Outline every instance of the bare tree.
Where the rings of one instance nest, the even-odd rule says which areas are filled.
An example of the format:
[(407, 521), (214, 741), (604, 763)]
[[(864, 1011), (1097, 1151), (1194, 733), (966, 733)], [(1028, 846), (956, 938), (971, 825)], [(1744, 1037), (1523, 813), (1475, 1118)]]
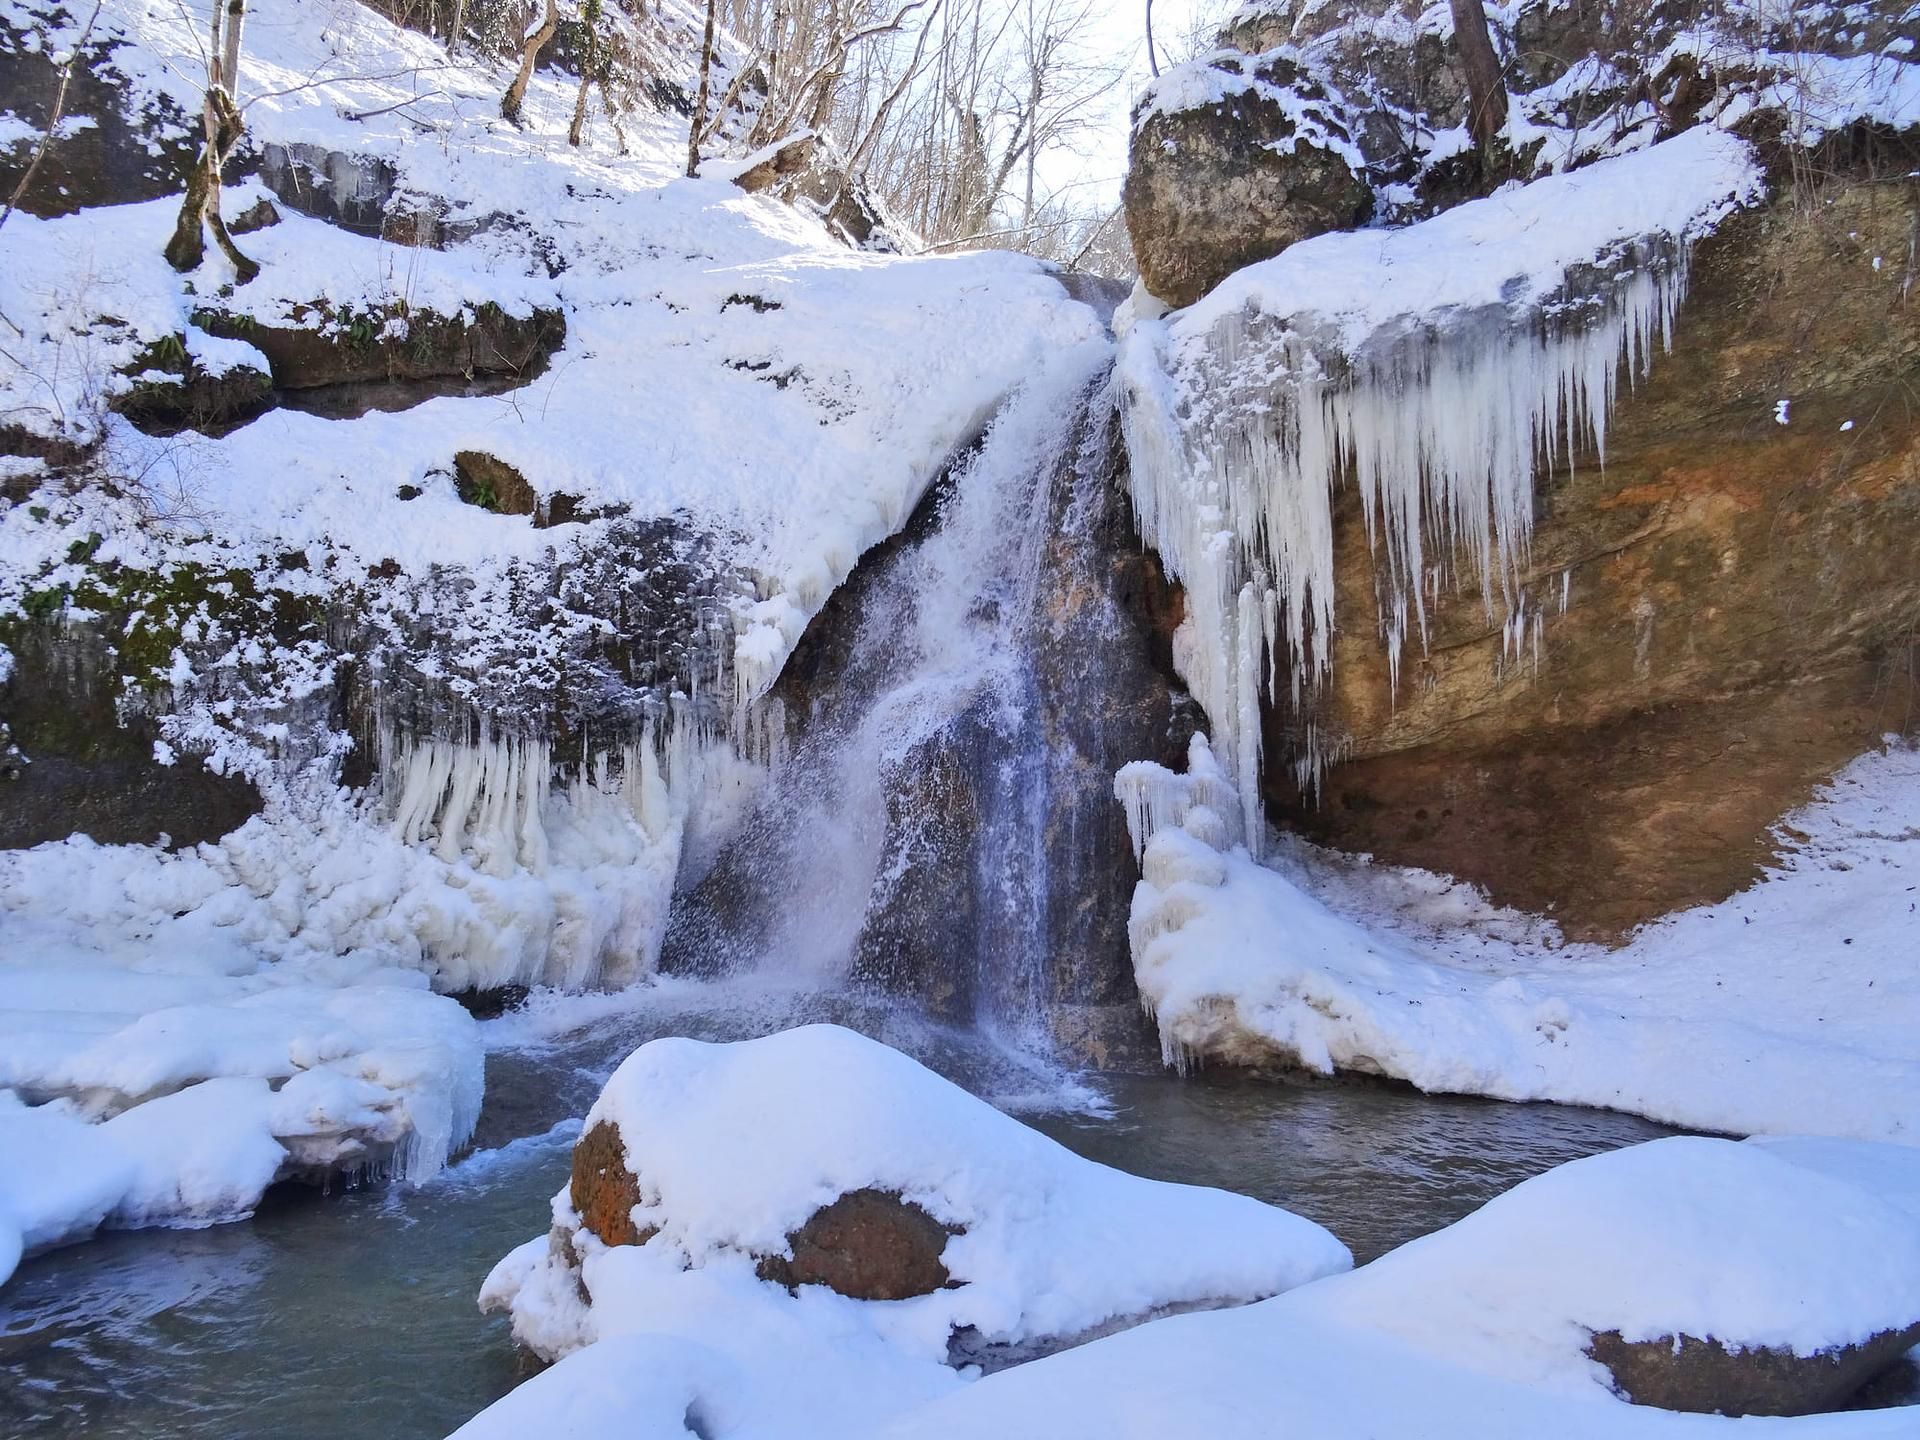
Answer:
[(1451, 12), (1469, 91), (1468, 126), (1477, 144), (1483, 149), (1492, 148), (1507, 124), (1508, 102), (1502, 69), (1491, 40), (1482, 0), (1451, 0)]
[(207, 57), (208, 79), (203, 100), (203, 145), (191, 174), (173, 234), (164, 251), (165, 259), (179, 272), (195, 269), (205, 260), (204, 232), (211, 231), (219, 247), (234, 266), (238, 283), (247, 283), (259, 274), (259, 265), (238, 251), (220, 215), (221, 176), (226, 162), (244, 132), (244, 122), (235, 100), (246, 0), (214, 0)]
[(555, 0), (544, 0), (544, 7), (539, 20), (524, 32), (519, 62), (514, 78), (502, 99), (501, 112), (504, 119), (517, 126), (521, 124), (525, 96), (531, 81), (540, 51), (552, 37), (558, 25), (559, 16)]
[(690, 125), (686, 175), (691, 178), (698, 174), (701, 146), (709, 127), (708, 111), (711, 89), (711, 76), (714, 57), (718, 0), (707, 0), (703, 43), (697, 97)]

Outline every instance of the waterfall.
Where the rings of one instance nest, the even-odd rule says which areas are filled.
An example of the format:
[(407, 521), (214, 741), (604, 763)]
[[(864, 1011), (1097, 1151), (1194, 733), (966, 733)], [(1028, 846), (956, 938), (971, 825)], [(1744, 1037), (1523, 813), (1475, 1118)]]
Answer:
[[(1145, 668), (1137, 638), (1110, 635), (1124, 620), (1087, 564), (1086, 530), (1119, 503), (1110, 448), (1115, 428), (1108, 345), (1094, 342), (1063, 354), (1006, 401), (978, 443), (954, 465), (907, 533), (868, 557), (802, 642), (779, 688), (797, 730), (788, 759), (714, 869), (677, 902), (662, 967), (692, 974), (751, 972), (811, 984), (859, 983), (911, 998), (943, 1019), (978, 1025), (1027, 1050), (1051, 1049), (1058, 1005), (1129, 1003), (1123, 923), (1129, 881), (1123, 818), (1111, 802), (1112, 770), (1165, 733), (1165, 714), (1111, 726), (1096, 712), (1142, 684), (1101, 675), (1103, 662)], [(1081, 894), (1089, 863), (1111, 872), (1112, 896)], [(1115, 929), (1107, 943), (1092, 932), (1103, 922)]]

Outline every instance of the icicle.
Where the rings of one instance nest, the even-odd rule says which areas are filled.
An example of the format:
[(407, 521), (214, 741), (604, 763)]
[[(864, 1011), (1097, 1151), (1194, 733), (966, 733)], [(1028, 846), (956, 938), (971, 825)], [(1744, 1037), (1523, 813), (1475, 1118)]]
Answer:
[[(1489, 622), (1504, 608), (1503, 661), (1538, 655), (1540, 615), (1521, 596), (1517, 580), (1529, 563), (1535, 471), (1587, 443), (1604, 465), (1607, 428), (1623, 367), (1635, 384), (1651, 365), (1655, 339), (1667, 349), (1687, 278), (1685, 245), (1665, 242), (1637, 247), (1631, 268), (1565, 308), (1583, 318), (1569, 322), (1541, 309), (1480, 311), (1385, 327), (1353, 351), (1258, 313), (1234, 312), (1175, 346), (1166, 322), (1140, 321), (1125, 339), (1118, 372), (1133, 505), (1141, 532), (1186, 591), (1189, 612), (1175, 661), (1211, 721), (1214, 745), (1245, 815), (1259, 815), (1261, 673), (1267, 698), (1278, 701), (1281, 674), (1298, 709), (1328, 677), (1334, 619), (1333, 493), (1338, 479), (1352, 477), (1377, 568), (1380, 632), (1395, 687), (1408, 634), (1425, 646), (1443, 575), (1477, 582)], [(1303, 789), (1314, 789), (1328, 756), (1310, 725), (1299, 758)], [(1261, 826), (1243, 826), (1257, 848)]]

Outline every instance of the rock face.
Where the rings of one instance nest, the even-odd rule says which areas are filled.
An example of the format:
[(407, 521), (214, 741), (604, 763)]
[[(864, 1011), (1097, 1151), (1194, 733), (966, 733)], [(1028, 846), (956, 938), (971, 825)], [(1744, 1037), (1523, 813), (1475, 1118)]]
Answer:
[(1267, 716), (1268, 811), (1321, 842), (1463, 877), (1483, 885), (1495, 900), (1552, 914), (1571, 937), (1604, 939), (1672, 908), (1720, 900), (1749, 881), (1770, 850), (1768, 827), (1840, 764), (1913, 721), (1914, 641), (1920, 594), (1912, 537), (1920, 520), (1920, 421), (1893, 397), (1920, 376), (1920, 327), (1900, 295), (1899, 267), (1873, 258), (1904, 254), (1915, 201), (1860, 183), (1831, 186), (1816, 212), (1787, 199), (1731, 223), (1699, 249), (1673, 350), (1617, 412), (1604, 463), (1588, 455), (1542, 484), (1523, 601), (1529, 639), (1517, 649), (1473, 593), (1445, 599), (1423, 655), (1412, 640), (1396, 693), (1374, 630), (1374, 570), (1352, 492), (1336, 525), (1337, 629), (1331, 683), (1312, 719), (1346, 748), (1315, 800), (1293, 786), (1289, 762), (1303, 716)]
[(638, 1181), (628, 1168), (624, 1144), (617, 1126), (603, 1120), (587, 1130), (573, 1150), (569, 1197), (584, 1226), (608, 1245), (642, 1245), (655, 1233), (637, 1228), (630, 1213), (640, 1201)]
[(511, 377), (523, 383), (540, 375), (566, 338), (565, 317), (557, 310), (536, 308), (526, 315), (513, 315), (489, 303), (463, 314), (346, 312), (320, 305), (295, 307), (286, 324), (264, 324), (209, 308), (195, 314), (196, 325), (217, 337), (246, 341), (268, 360), (276, 389), (300, 390), (350, 384), (414, 382), (494, 376)]
[(1893, 1366), (1920, 1341), (1920, 1324), (1883, 1332), (1863, 1342), (1800, 1356), (1789, 1350), (1764, 1348), (1730, 1349), (1719, 1341), (1683, 1335), (1627, 1343), (1616, 1330), (1595, 1334), (1588, 1352), (1611, 1373), (1617, 1390), (1632, 1402), (1671, 1410), (1739, 1416), (1752, 1415), (1785, 1416), (1816, 1414), (1840, 1408), (1878, 1375)]
[[(163, 97), (155, 97), (143, 110), (131, 108), (132, 90), (113, 59), (121, 44), (97, 35), (84, 48), (72, 72), (64, 102), (62, 127), (20, 200), (20, 209), (44, 217), (72, 214), (85, 207), (148, 200), (179, 192), (200, 145), (200, 124)], [(29, 31), (17, 31), (0, 21), (0, 95), (6, 96), (6, 109), (37, 130), (44, 130), (60, 85), (61, 67), (51, 58), (60, 48)], [(0, 197), (12, 196), (33, 157), (37, 140), (0, 147)], [(84, 14), (66, 25), (84, 22)]]
[(1321, 87), (1290, 58), (1277, 54), (1251, 58), (1222, 53), (1205, 64), (1170, 73), (1136, 108), (1123, 201), (1127, 226), (1142, 280), (1155, 296), (1175, 307), (1191, 304), (1234, 270), (1274, 255), (1299, 240), (1364, 223), (1373, 207), (1372, 192), (1355, 171), (1359, 157)]
[(260, 796), (245, 779), (211, 773), (193, 756), (168, 764), (156, 758), (157, 729), (143, 715), (131, 714), (123, 726), (118, 716), (119, 680), (105, 640), (91, 628), (26, 622), (5, 625), (2, 638), (14, 657), (12, 671), (0, 688), (0, 849), (27, 847), (81, 833), (102, 844), (152, 843), (164, 836), (174, 846), (191, 845), (227, 834), (261, 809)]

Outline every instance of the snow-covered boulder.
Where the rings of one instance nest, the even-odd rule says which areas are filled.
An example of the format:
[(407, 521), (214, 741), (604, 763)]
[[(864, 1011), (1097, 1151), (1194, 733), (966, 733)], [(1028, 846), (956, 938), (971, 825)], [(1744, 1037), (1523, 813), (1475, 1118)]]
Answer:
[(1253, 59), (1225, 51), (1167, 71), (1146, 93), (1134, 111), (1129, 170), (1123, 193), (1126, 223), (1143, 282), (1149, 291), (1172, 306), (1189, 305), (1235, 270), (1277, 254), (1295, 241), (1364, 223), (1373, 208), (1372, 193), (1360, 175), (1364, 162), (1335, 113), (1334, 97), (1292, 55), (1279, 52)]
[[(1564, 1375), (1567, 1385), (1601, 1379), (1635, 1403), (1700, 1412), (1799, 1414), (1831, 1409), (1920, 1341), (1920, 1236), (1911, 1206), (1912, 1151), (1864, 1142), (1828, 1142), (1854, 1169), (1798, 1161), (1796, 1150), (1696, 1137), (1673, 1137), (1564, 1165), (1516, 1188), (1438, 1236), (1405, 1247), (1348, 1290), (1340, 1309), (1435, 1352), (1451, 1347), (1467, 1364), (1509, 1378)], [(1608, 1374), (1597, 1378), (1579, 1362), (1589, 1354)]]
[[(553, 1233), (512, 1251), (485, 1282), (482, 1305), (512, 1312), (516, 1337), (549, 1360), (636, 1331), (678, 1335), (709, 1352), (718, 1371), (744, 1362), (773, 1404), (776, 1371), (805, 1357), (783, 1338), (778, 1362), (754, 1348), (770, 1334), (833, 1333), (840, 1339), (818, 1358), (819, 1418), (846, 1418), (844, 1390), (824, 1377), (865, 1366), (850, 1388), (876, 1388), (875, 1374), (895, 1375), (914, 1394), (950, 1388), (953, 1358), (1004, 1361), (1165, 1312), (1254, 1301), (1349, 1266), (1348, 1250), (1319, 1225), (1240, 1195), (1140, 1179), (1082, 1159), (884, 1045), (824, 1024), (730, 1045), (664, 1038), (640, 1048), (614, 1075), (586, 1120), (589, 1225), (571, 1187), (555, 1198)], [(712, 1435), (746, 1433), (751, 1425), (715, 1422)], [(617, 1217), (630, 1222), (613, 1245), (602, 1237)], [(631, 1201), (623, 1218), (610, 1214), (614, 1194)]]
[[(1635, 1440), (1640, 1437), (1748, 1435), (1753, 1422), (1631, 1405), (1587, 1352), (1597, 1326), (1647, 1341), (1681, 1335), (1714, 1337), (1751, 1375), (1786, 1353), (1809, 1359), (1863, 1344), (1920, 1316), (1920, 1237), (1912, 1225), (1916, 1152), (1905, 1147), (1853, 1142), (1746, 1143), (1677, 1137), (1573, 1162), (1517, 1187), (1458, 1224), (1407, 1245), (1349, 1275), (1331, 1277), (1259, 1305), (1163, 1321), (998, 1375), (899, 1418), (878, 1433), (955, 1440), (1023, 1433), (1069, 1438), (1181, 1433), (1227, 1440), (1284, 1434), (1400, 1440)], [(1783, 1439), (1911, 1435), (1910, 1410), (1773, 1421)]]
[(436, 1173), (474, 1130), (485, 1082), (478, 1028), (456, 1001), (430, 993), (418, 973), (334, 955), (263, 968), (242, 942), (214, 933), (152, 935), (117, 947), (90, 944), (80, 928), (0, 916), (0, 1283), (23, 1255), (84, 1238), (98, 1228), (210, 1223), (243, 1218), (277, 1180), (322, 1181), (385, 1174), (418, 1182)]

